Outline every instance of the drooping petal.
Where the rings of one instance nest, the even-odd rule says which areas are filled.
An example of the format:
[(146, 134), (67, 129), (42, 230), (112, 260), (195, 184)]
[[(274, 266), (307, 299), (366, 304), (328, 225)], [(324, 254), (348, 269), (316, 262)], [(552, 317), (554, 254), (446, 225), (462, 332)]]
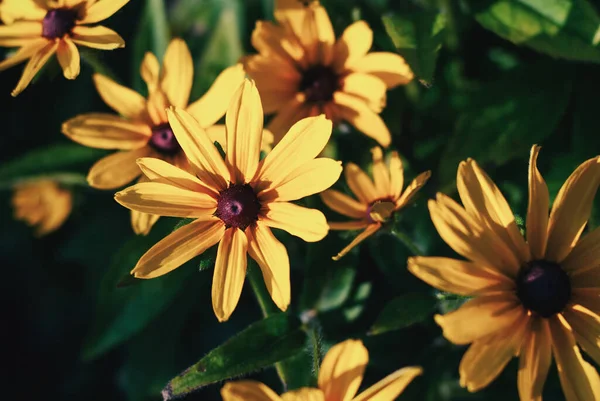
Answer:
[(326, 400), (347, 401), (352, 400), (359, 388), (363, 378), (364, 371), (368, 362), (368, 351), (360, 340), (349, 339), (334, 346), (328, 351), (323, 360), (320, 369), (318, 379), (318, 387), (323, 391)]
[(387, 193), (386, 191), (381, 191), (377, 188), (375, 186), (370, 178), (360, 167), (353, 163), (347, 163), (344, 170), (345, 179), (350, 189), (363, 204), (368, 205), (374, 201), (386, 197)]
[(374, 224), (366, 220), (355, 220), (357, 221), (337, 222), (333, 222), (329, 221), (328, 223), (330, 230), (358, 230), (363, 229), (372, 224)]
[(571, 327), (576, 340), (583, 349), (596, 363), (600, 363), (600, 317), (595, 313), (586, 308), (581, 305), (569, 305), (563, 312), (564, 317)]
[(337, 41), (334, 46), (334, 57), (332, 65), (335, 70), (342, 73), (351, 64), (365, 56), (372, 46), (373, 38), (373, 33), (368, 24), (364, 21), (356, 21), (345, 29), (342, 35)]
[(546, 259), (560, 263), (569, 253), (575, 245), (590, 215), (595, 194), (600, 184), (600, 157), (596, 157), (581, 164), (570, 176), (562, 186), (553, 204), (548, 225), (548, 243), (546, 253)]
[(518, 389), (521, 400), (542, 401), (542, 392), (550, 367), (552, 359), (551, 338), (547, 320), (538, 318), (536, 319), (531, 319), (531, 325), (529, 333), (527, 333), (522, 346), (520, 354), (518, 377)]
[(171, 105), (181, 108), (185, 108), (187, 106), (193, 82), (193, 70), (194, 70), (192, 57), (186, 43), (181, 39), (175, 37), (169, 44), (165, 52), (160, 82), (162, 90), (166, 95)]
[(150, 231), (153, 226), (158, 220), (161, 216), (150, 214), (144, 213), (133, 210), (131, 210), (131, 222), (134, 233), (138, 235), (147, 235)]
[(391, 135), (389, 130), (384, 122), (379, 115), (372, 110), (365, 101), (354, 96), (340, 91), (334, 92), (334, 102), (338, 107), (340, 118), (347, 121), (364, 134), (372, 138), (385, 148), (389, 146), (391, 142)]
[(65, 38), (60, 41), (57, 50), (57, 58), (63, 70), (63, 73), (66, 79), (75, 79), (79, 75), (80, 71), (80, 57), (79, 52), (77, 48), (73, 42), (69, 38)]
[(325, 401), (324, 395), (322, 390), (315, 388), (311, 388), (305, 387), (297, 390), (291, 391), (284, 393), (281, 397), (283, 401)]
[(109, 78), (99, 74), (94, 74), (93, 79), (97, 90), (103, 101), (110, 107), (122, 116), (132, 120), (142, 121), (146, 121), (146, 100), (138, 93), (130, 89), (118, 84)]
[(112, 30), (103, 26), (96, 26), (92, 27), (84, 26), (76, 26), (72, 31), (71, 37), (74, 42), (79, 45), (102, 50), (112, 50), (125, 47), (125, 43), (122, 37)]
[(221, 395), (224, 401), (281, 401), (281, 399), (275, 392), (265, 385), (256, 381), (244, 380), (242, 381), (234, 381), (228, 382), (221, 388)]
[(561, 263), (561, 267), (566, 271), (574, 275), (580, 274), (592, 269), (600, 268), (600, 227), (595, 229), (590, 233), (586, 235), (579, 241), (577, 243), (573, 249)]
[(351, 73), (344, 77), (341, 90), (345, 93), (360, 99), (375, 113), (380, 113), (386, 105), (386, 87), (383, 81), (376, 77), (365, 73)]
[(14, 97), (21, 93), (28, 85), (49, 59), (56, 51), (59, 43), (50, 41), (43, 47), (33, 54), (26, 65), (19, 81), (11, 94)]
[(341, 214), (349, 217), (362, 219), (366, 217), (368, 205), (357, 201), (354, 199), (336, 190), (326, 190), (320, 194), (321, 198), (326, 205), (333, 210)]
[(535, 144), (531, 150), (530, 155), (528, 180), (529, 188), (529, 201), (528, 205), (526, 226), (527, 232), (527, 239), (532, 255), (533, 259), (542, 259), (545, 255), (547, 242), (548, 228), (549, 195), (548, 188), (544, 180), (537, 167), (537, 158), (541, 147)]
[(269, 227), (259, 221), (255, 224), (250, 226), (245, 230), (248, 237), (248, 253), (260, 266), (265, 284), (274, 302), (280, 310), (285, 311), (289, 305), (291, 300), (290, 267), (289, 259), (287, 251), (284, 245), (276, 239)]
[(172, 164), (160, 159), (149, 157), (137, 159), (137, 163), (144, 174), (151, 181), (156, 182), (165, 183), (179, 188), (197, 192), (203, 192), (215, 196), (219, 194), (209, 187), (194, 176), (186, 171)]
[(229, 319), (236, 307), (240, 298), (246, 273), (247, 261), (248, 240), (245, 233), (239, 229), (233, 227), (226, 230), (224, 235), (219, 244), (213, 277), (212, 288), (212, 300), (213, 310), (219, 322), (223, 322)]
[(147, 156), (150, 151), (148, 147), (144, 147), (129, 151), (116, 152), (101, 159), (92, 166), (87, 176), (87, 180), (91, 187), (102, 189), (115, 189), (124, 186), (139, 176), (142, 173), (136, 163), (137, 158)]
[(220, 219), (212, 216), (204, 216), (204, 217), (182, 227), (178, 229), (157, 243), (141, 257), (134, 269), (130, 272), (137, 278), (150, 279), (166, 274), (180, 266), (194, 257), (199, 255), (219, 241), (223, 237), (225, 230), (225, 226)]
[(36, 39), (27, 40), (27, 43), (25, 43), (13, 55), (0, 62), (0, 72), (6, 69), (19, 64), (30, 58), (35, 54), (45, 47), (48, 42), (46, 38), (34, 38)]
[(158, 86), (159, 82), (160, 65), (158, 59), (154, 54), (150, 52), (146, 52), (142, 61), (140, 69), (140, 73), (143, 79), (146, 84), (148, 89), (148, 93), (154, 92)]
[(406, 84), (412, 80), (414, 75), (405, 60), (398, 54), (386, 52), (372, 52), (357, 60), (347, 67), (354, 71), (368, 73), (382, 79), (389, 89), (397, 86)]
[(427, 171), (420, 174), (408, 185), (406, 189), (398, 199), (395, 204), (397, 210), (407, 205), (418, 192), (427, 182), (431, 176), (431, 171)]
[(62, 132), (71, 139), (83, 145), (96, 148), (107, 149), (119, 149), (123, 150), (136, 149), (144, 146), (148, 143), (151, 133), (150, 127), (142, 123), (131, 122), (115, 115), (99, 113), (90, 113), (77, 116), (63, 123), (62, 128)]
[(373, 224), (368, 224), (365, 230), (356, 236), (353, 241), (349, 244), (336, 255), (331, 258), (335, 261), (338, 261), (344, 256), (352, 249), (357, 246), (362, 242), (381, 228), (381, 223), (375, 223)]
[(396, 399), (414, 378), (422, 374), (422, 369), (419, 367), (407, 367), (394, 372), (370, 387), (357, 396), (353, 401), (392, 401)]
[(264, 224), (270, 227), (282, 229), (293, 235), (303, 239), (305, 242), (314, 242), (319, 241), (326, 236), (329, 228), (325, 217), (322, 212), (315, 209), (310, 209), (287, 202), (273, 202), (266, 205), (266, 209), (259, 218)]
[(129, 2), (129, 0), (101, 0), (94, 3), (86, 10), (85, 15), (83, 19), (77, 21), (78, 24), (90, 24), (99, 22), (104, 20), (110, 17), (123, 7), (123, 6)]

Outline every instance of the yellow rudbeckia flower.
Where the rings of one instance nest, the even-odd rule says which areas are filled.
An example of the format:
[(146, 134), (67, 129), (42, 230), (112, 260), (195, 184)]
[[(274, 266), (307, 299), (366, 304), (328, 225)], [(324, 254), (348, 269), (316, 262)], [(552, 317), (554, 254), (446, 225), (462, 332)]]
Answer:
[(457, 177), (457, 187), (464, 207), (441, 193), (428, 204), (434, 225), (446, 243), (468, 261), (439, 257), (415, 257), (409, 259), (409, 270), (424, 281), (441, 290), (473, 297), (456, 311), (435, 318), (447, 339), (456, 344), (471, 344), (459, 365), (460, 383), (470, 391), (479, 391), (495, 379), (514, 356), (519, 356), (518, 389), (522, 401), (541, 400), (543, 387), (554, 356), (566, 401), (598, 400), (600, 396), (600, 379), (595, 368), (583, 359), (578, 344), (595, 362), (600, 364), (600, 229), (596, 229), (579, 240), (592, 210), (593, 199), (600, 184), (600, 156), (582, 163), (570, 176), (559, 191), (549, 215), (549, 195), (547, 185), (536, 167), (540, 146), (532, 146), (529, 168), (529, 200), (526, 223), (526, 241), (520, 233), (509, 205), (498, 188), (474, 160), (460, 162)]
[(227, 320), (237, 305), (245, 277), (248, 253), (260, 266), (267, 287), (275, 304), (284, 311), (290, 303), (289, 259), (285, 248), (272, 234), (270, 227), (282, 229), (309, 242), (319, 241), (327, 234), (328, 228), (324, 215), (320, 211), (299, 206), (289, 202), (324, 190), (333, 184), (340, 176), (342, 169), (339, 162), (325, 158), (315, 158), (325, 146), (331, 134), (331, 123), (322, 116), (302, 120), (293, 126), (285, 137), (263, 160), (259, 161), (263, 121), (263, 112), (258, 92), (253, 82), (246, 80), (235, 94), (226, 115), (226, 156), (224, 160), (204, 129), (191, 115), (181, 109), (171, 108), (168, 112), (169, 122), (178, 141), (188, 158), (195, 176), (158, 159), (146, 158), (137, 161), (144, 173), (152, 182), (137, 184), (116, 194), (115, 198), (120, 204), (133, 210), (158, 215), (196, 218), (193, 222), (175, 231), (151, 248), (139, 261), (131, 273), (137, 278), (154, 278), (169, 272), (219, 242), (212, 288), (213, 309), (219, 321)]
[(368, 361), (368, 351), (360, 340), (347, 340), (332, 347), (326, 354), (320, 367), (318, 379), (318, 388), (303, 388), (285, 393), (281, 397), (264, 384), (254, 381), (240, 381), (227, 383), (221, 390), (221, 394), (224, 401), (334, 401), (394, 401), (398, 396), (414, 378), (422, 373), (422, 369), (418, 367), (407, 367), (394, 372), (361, 393), (357, 395)]
[(393, 214), (406, 206), (431, 176), (430, 170), (417, 176), (403, 191), (404, 178), (402, 161), (397, 152), (392, 152), (389, 162), (389, 167), (386, 166), (381, 148), (375, 147), (371, 149), (373, 160), (372, 170), (374, 181), (354, 163), (348, 163), (345, 167), (344, 172), (347, 184), (358, 200), (352, 198), (336, 190), (327, 190), (320, 194), (323, 201), (330, 209), (355, 220), (347, 222), (328, 222), (331, 230), (352, 230), (365, 229), (351, 243), (332, 258), (338, 260), (359, 244), (378, 230), (391, 218)]
[(265, 113), (276, 113), (269, 126), (278, 141), (291, 125), (302, 118), (323, 113), (335, 123), (345, 120), (386, 148), (391, 142), (390, 132), (378, 114), (385, 106), (387, 89), (409, 82), (413, 78), (413, 74), (403, 58), (394, 53), (382, 52), (369, 53), (373, 40), (373, 33), (365, 21), (358, 21), (349, 26), (337, 41), (327, 11), (316, 1), (280, 0), (275, 12), (275, 17), (279, 25), (266, 21), (258, 21), (252, 35), (252, 44), (259, 54), (246, 57), (243, 62), (247, 72), (256, 82), (261, 94)]
[(71, 192), (61, 187), (55, 182), (51, 180), (38, 180), (20, 184), (15, 187), (12, 199), (15, 220), (16, 219), (25, 221), (28, 225), (37, 227), (35, 231), (36, 235), (41, 236), (48, 234), (58, 229), (66, 221), (72, 210), (72, 196)]
[(15, 54), (0, 63), (0, 71), (29, 60), (17, 85), (11, 95), (16, 96), (23, 91), (52, 55), (56, 53), (66, 79), (75, 79), (80, 73), (80, 56), (76, 45), (105, 50), (111, 50), (125, 46), (123, 39), (111, 29), (101, 26), (87, 26), (107, 19), (129, 2), (129, 0), (3, 0), (0, 6), (0, 18), (5, 25), (0, 25), (0, 46), (20, 48)]
[[(220, 74), (205, 95), (198, 100), (188, 105), (193, 79), (193, 61), (187, 45), (180, 39), (173, 39), (166, 50), (162, 70), (155, 55), (147, 52), (141, 66), (141, 74), (147, 85), (149, 95), (147, 100), (136, 92), (118, 84), (105, 76), (95, 74), (94, 80), (97, 90), (104, 101), (121, 116), (103, 113), (92, 113), (76, 116), (63, 124), (62, 132), (74, 141), (86, 146), (105, 149), (116, 149), (120, 151), (98, 161), (89, 171), (88, 181), (91, 186), (100, 189), (114, 189), (124, 186), (143, 174), (135, 161), (141, 157), (157, 157), (184, 169), (189, 169), (187, 159), (168, 122), (166, 109), (170, 106), (186, 109), (208, 133), (212, 140), (225, 146), (224, 125), (214, 125), (225, 113), (233, 93), (243, 81), (245, 74), (240, 64), (226, 69)], [(134, 232), (146, 235), (159, 217), (132, 211), (131, 215)], [(263, 148), (272, 140), (272, 134), (265, 133)]]

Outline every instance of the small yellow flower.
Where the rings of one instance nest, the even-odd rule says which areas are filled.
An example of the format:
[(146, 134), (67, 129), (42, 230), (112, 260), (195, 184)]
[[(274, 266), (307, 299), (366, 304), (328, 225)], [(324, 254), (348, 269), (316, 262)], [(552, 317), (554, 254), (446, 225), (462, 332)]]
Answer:
[(284, 311), (290, 303), (289, 259), (285, 248), (272, 233), (269, 227), (282, 229), (309, 242), (321, 240), (327, 233), (328, 229), (325, 217), (320, 211), (295, 205), (290, 202), (324, 190), (332, 185), (340, 176), (342, 169), (339, 162), (325, 158), (315, 158), (325, 146), (331, 134), (331, 123), (322, 116), (304, 119), (294, 125), (284, 139), (259, 163), (259, 156), (263, 131), (263, 113), (259, 94), (253, 82), (246, 80), (233, 97), (226, 115), (226, 156), (224, 160), (203, 128), (190, 114), (174, 107), (168, 110), (168, 119), (178, 142), (189, 159), (194, 175), (158, 159), (144, 158), (138, 161), (143, 172), (153, 182), (137, 184), (116, 194), (115, 199), (124, 206), (140, 212), (168, 216), (196, 218), (193, 222), (175, 231), (152, 247), (139, 261), (131, 273), (137, 278), (154, 278), (167, 273), (219, 242), (212, 288), (213, 309), (219, 321), (227, 320), (237, 305), (245, 278), (248, 253), (260, 266), (267, 287), (275, 304)]
[(358, 201), (336, 190), (327, 190), (320, 194), (323, 201), (328, 207), (339, 213), (356, 220), (348, 222), (328, 222), (331, 230), (352, 230), (365, 229), (352, 242), (332, 259), (338, 260), (363, 241), (382, 227), (394, 213), (405, 207), (419, 190), (427, 181), (431, 175), (430, 171), (422, 173), (413, 180), (403, 192), (404, 178), (402, 162), (397, 152), (392, 152), (389, 163), (389, 169), (385, 164), (381, 148), (375, 147), (371, 149), (373, 160), (372, 170), (374, 181), (354, 163), (348, 163), (344, 170), (346, 181), (351, 190), (358, 199)]
[[(80, 144), (96, 148), (121, 150), (98, 161), (89, 171), (88, 181), (91, 186), (101, 189), (113, 189), (122, 187), (143, 174), (135, 161), (141, 157), (157, 157), (186, 170), (190, 168), (185, 155), (172, 131), (167, 118), (166, 109), (170, 106), (185, 108), (208, 133), (212, 140), (225, 146), (225, 125), (214, 125), (225, 113), (232, 95), (242, 82), (245, 75), (241, 64), (226, 69), (220, 74), (206, 94), (198, 100), (187, 105), (193, 82), (193, 60), (185, 42), (175, 38), (168, 46), (161, 71), (157, 58), (151, 53), (146, 54), (141, 66), (141, 74), (148, 87), (149, 96), (147, 100), (136, 92), (120, 85), (108, 78), (97, 73), (94, 77), (96, 87), (103, 100), (121, 116), (103, 113), (90, 113), (77, 116), (64, 123), (62, 129), (63, 133)], [(131, 215), (134, 232), (146, 235), (159, 217), (133, 211)], [(263, 148), (272, 140), (272, 134), (266, 133), (263, 137), (265, 141)], [(147, 180), (142, 176), (141, 181)]]
[(51, 180), (39, 180), (16, 185), (12, 199), (15, 220), (16, 219), (25, 221), (28, 225), (36, 227), (36, 235), (41, 236), (48, 234), (58, 229), (66, 220), (70, 214), (72, 209), (72, 195), (70, 191), (62, 188), (55, 182)]
[(600, 364), (600, 229), (596, 229), (579, 240), (592, 210), (593, 199), (600, 184), (600, 156), (582, 163), (570, 176), (559, 191), (549, 215), (549, 195), (547, 185), (536, 167), (540, 146), (532, 146), (529, 167), (529, 200), (526, 224), (527, 243), (520, 232), (510, 207), (498, 188), (473, 159), (460, 163), (457, 176), (457, 187), (463, 206), (441, 193), (429, 203), (431, 218), (442, 239), (467, 261), (441, 257), (417, 257), (409, 259), (409, 270), (424, 281), (441, 290), (473, 297), (456, 311), (435, 318), (447, 339), (456, 344), (471, 344), (459, 365), (460, 383), (470, 391), (479, 391), (495, 379), (514, 356), (519, 356), (518, 389), (521, 401), (539, 401), (554, 356), (566, 401), (600, 400), (600, 379), (595, 368), (583, 359), (578, 344), (595, 362)]
[(0, 6), (0, 18), (5, 25), (0, 25), (0, 46), (20, 48), (15, 54), (0, 63), (0, 71), (29, 60), (17, 85), (11, 95), (16, 96), (23, 91), (52, 55), (56, 53), (66, 79), (75, 79), (80, 73), (80, 56), (76, 45), (105, 50), (111, 50), (125, 46), (124, 41), (115, 31), (102, 26), (85, 26), (105, 20), (127, 4), (129, 0), (3, 0)]
[(361, 393), (357, 395), (368, 360), (368, 351), (360, 340), (347, 340), (332, 347), (326, 355), (320, 367), (318, 382), (318, 388), (305, 388), (285, 393), (280, 397), (272, 390), (260, 382), (252, 381), (240, 381), (227, 383), (221, 390), (221, 394), (224, 401), (367, 401), (394, 401), (411, 381), (423, 372), (420, 367), (407, 367), (394, 372)]
[(280, 0), (274, 14), (279, 25), (266, 21), (258, 21), (252, 35), (252, 44), (259, 54), (246, 57), (243, 62), (247, 72), (256, 82), (261, 94), (265, 113), (277, 113), (269, 125), (277, 142), (292, 124), (305, 117), (323, 114), (336, 123), (343, 119), (354, 125), (357, 129), (386, 147), (391, 143), (391, 136), (387, 127), (378, 114), (384, 108), (386, 100), (386, 90), (411, 81), (413, 74), (403, 58), (396, 54), (385, 52), (369, 52), (373, 41), (373, 33), (365, 21), (358, 21), (349, 26), (337, 41), (327, 11), (316, 1)]

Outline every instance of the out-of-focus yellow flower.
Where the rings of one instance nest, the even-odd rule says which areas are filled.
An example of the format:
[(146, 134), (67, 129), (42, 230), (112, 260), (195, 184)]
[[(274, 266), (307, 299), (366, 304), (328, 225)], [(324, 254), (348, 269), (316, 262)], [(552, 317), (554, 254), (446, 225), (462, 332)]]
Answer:
[(519, 356), (518, 389), (521, 401), (540, 401), (553, 355), (557, 365), (560, 381), (567, 401), (598, 400), (600, 396), (600, 378), (595, 368), (583, 359), (578, 344), (596, 363), (600, 362), (600, 228), (579, 239), (592, 210), (593, 200), (600, 184), (600, 156), (582, 163), (570, 176), (559, 191), (549, 215), (549, 191), (537, 168), (538, 146), (532, 146), (529, 169), (529, 200), (526, 224), (527, 243), (520, 232), (510, 207), (498, 188), (474, 160), (469, 159), (460, 163), (457, 176), (457, 187), (463, 206), (441, 193), (429, 203), (431, 218), (442, 239), (467, 261), (438, 257), (417, 257), (409, 259), (409, 271), (438, 289), (474, 298), (468, 301), (456, 311), (435, 318), (447, 339), (456, 344), (471, 344), (459, 366), (461, 385), (471, 391), (479, 391), (495, 379), (514, 356)]
[(17, 185), (14, 190), (12, 201), (15, 219), (25, 221), (28, 225), (37, 227), (35, 231), (36, 235), (41, 236), (48, 234), (58, 229), (66, 220), (70, 214), (72, 209), (72, 195), (70, 191), (62, 188), (55, 182), (51, 180), (38, 180)]
[(407, 367), (396, 371), (357, 395), (368, 361), (368, 351), (360, 340), (347, 340), (332, 347), (326, 355), (320, 367), (318, 381), (318, 388), (305, 388), (285, 393), (281, 397), (268, 387), (257, 381), (240, 381), (227, 383), (221, 390), (221, 394), (224, 401), (365, 401), (394, 401), (411, 381), (423, 372), (420, 367)]
[[(77, 116), (63, 123), (62, 132), (73, 140), (85, 146), (106, 149), (116, 149), (120, 151), (98, 161), (89, 171), (88, 181), (91, 186), (101, 189), (113, 189), (121, 187), (142, 175), (136, 161), (139, 157), (152, 157), (159, 158), (186, 170), (190, 169), (187, 159), (168, 122), (166, 109), (171, 106), (186, 109), (207, 132), (211, 139), (225, 146), (225, 125), (213, 125), (223, 117), (233, 94), (243, 81), (245, 74), (240, 64), (226, 69), (220, 74), (205, 95), (195, 102), (188, 104), (193, 81), (193, 61), (187, 45), (180, 39), (174, 39), (168, 46), (161, 69), (156, 56), (151, 53), (146, 54), (141, 66), (141, 74), (147, 85), (149, 94), (148, 99), (102, 75), (96, 74), (94, 80), (97, 90), (104, 101), (121, 116), (103, 113), (90, 113)], [(159, 217), (133, 211), (131, 215), (134, 232), (146, 235)], [(273, 138), (268, 131), (263, 137), (263, 148), (268, 148)]]
[(277, 143), (292, 124), (305, 117), (323, 113), (335, 123), (345, 120), (386, 148), (391, 142), (391, 134), (379, 114), (386, 104), (386, 90), (408, 82), (413, 79), (413, 74), (403, 58), (394, 53), (382, 52), (369, 53), (373, 40), (373, 33), (365, 21), (358, 21), (349, 26), (337, 41), (327, 11), (316, 1), (279, 0), (274, 14), (279, 25), (266, 21), (258, 21), (252, 36), (252, 44), (259, 54), (248, 56), (243, 60), (246, 71), (256, 82), (261, 94), (265, 113), (277, 113), (269, 125)]
[(101, 26), (87, 26), (107, 19), (129, 2), (129, 0), (3, 0), (0, 4), (0, 18), (5, 25), (0, 25), (0, 46), (20, 48), (15, 54), (0, 63), (0, 71), (29, 60), (17, 85), (11, 95), (16, 96), (23, 91), (52, 55), (56, 53), (66, 79), (75, 79), (80, 73), (80, 56), (76, 45), (105, 50), (111, 50), (125, 46), (123, 39), (111, 29)]
[(139, 261), (131, 273), (137, 278), (154, 278), (170, 272), (219, 242), (212, 287), (213, 310), (219, 321), (227, 321), (237, 305), (245, 278), (248, 254), (257, 262), (262, 271), (265, 283), (275, 304), (284, 311), (291, 302), (289, 260), (286, 248), (275, 238), (270, 228), (282, 229), (309, 242), (321, 240), (328, 232), (326, 218), (320, 211), (299, 206), (289, 202), (327, 189), (338, 179), (342, 171), (341, 163), (327, 158), (315, 158), (325, 146), (331, 134), (331, 123), (322, 116), (304, 119), (294, 125), (284, 139), (260, 162), (259, 157), (263, 133), (263, 112), (259, 95), (253, 82), (246, 80), (235, 94), (226, 115), (225, 161), (206, 132), (192, 116), (183, 110), (175, 108), (168, 110), (168, 120), (178, 142), (189, 159), (193, 174), (158, 159), (144, 158), (137, 162), (151, 182), (137, 184), (116, 194), (115, 199), (124, 206), (136, 211), (157, 215), (194, 218), (193, 222), (175, 231), (152, 247)]
[(375, 147), (371, 149), (373, 160), (372, 170), (374, 181), (354, 163), (348, 163), (344, 170), (347, 184), (358, 200), (352, 198), (336, 190), (327, 190), (320, 194), (322, 199), (327, 206), (336, 212), (354, 219), (348, 222), (328, 222), (331, 230), (352, 230), (365, 229), (353, 241), (332, 259), (338, 260), (367, 238), (374, 233), (398, 211), (407, 205), (418, 191), (427, 181), (431, 174), (430, 170), (417, 176), (403, 191), (404, 177), (402, 161), (397, 152), (392, 152), (389, 163), (389, 169), (385, 164), (381, 148)]

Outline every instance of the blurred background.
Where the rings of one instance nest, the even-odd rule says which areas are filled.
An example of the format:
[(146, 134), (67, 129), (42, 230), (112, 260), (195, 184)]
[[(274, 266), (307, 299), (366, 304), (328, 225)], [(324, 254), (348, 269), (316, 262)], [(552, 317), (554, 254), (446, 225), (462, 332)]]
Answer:
[[(12, 400), (160, 400), (163, 387), (172, 378), (263, 315), (247, 283), (238, 307), (229, 322), (219, 324), (213, 314), (210, 301), (211, 259), (194, 260), (164, 277), (116, 288), (147, 248), (173, 230), (177, 220), (162, 218), (147, 237), (136, 237), (131, 229), (128, 211), (113, 201), (113, 191), (101, 191), (85, 186), (85, 176), (92, 163), (109, 152), (85, 148), (70, 141), (60, 132), (62, 122), (80, 113), (110, 111), (96, 92), (90, 77), (95, 70), (145, 94), (138, 67), (146, 50), (161, 56), (171, 37), (183, 37), (189, 45), (196, 65), (192, 101), (204, 93), (219, 72), (253, 50), (249, 38), (256, 20), (272, 20), (274, 0), (133, 0), (105, 23), (125, 37), (127, 48), (110, 52), (85, 51), (82, 56), (82, 73), (76, 81), (65, 80), (55, 59), (17, 99), (9, 96), (22, 71), (22, 65), (0, 73), (1, 122), (0, 147), (0, 260), (3, 305), (8, 317), (3, 325), (4, 396)], [(418, 79), (390, 92), (383, 116), (393, 135), (393, 146), (405, 159), (406, 181), (429, 169), (433, 176), (418, 198), (395, 222), (395, 229), (409, 236), (424, 255), (454, 255), (432, 226), (425, 202), (439, 191), (454, 196), (457, 162), (473, 156), (499, 185), (517, 215), (524, 218), (527, 204), (527, 164), (531, 144), (542, 144), (539, 166), (553, 198), (568, 175), (583, 161), (599, 153), (598, 98), (600, 91), (600, 2), (589, 0), (406, 0), (323, 0), (338, 36), (352, 21), (364, 18), (375, 32), (374, 49), (399, 52), (407, 59)], [(458, 385), (458, 363), (465, 349), (447, 343), (431, 316), (456, 308), (463, 301), (434, 291), (406, 271), (406, 258), (412, 254), (394, 235), (382, 231), (338, 263), (330, 257), (352, 239), (353, 233), (332, 233), (322, 242), (309, 245), (277, 232), (290, 253), (292, 272), (292, 315), (316, 311), (317, 333), (325, 348), (348, 337), (362, 338), (371, 355), (364, 383), (371, 384), (405, 365), (423, 365), (426, 374), (413, 382), (399, 399), (437, 401), (516, 400), (516, 359), (488, 389), (472, 395)], [(66, 172), (71, 178), (61, 184), (74, 194), (74, 210), (62, 228), (40, 239), (22, 222), (14, 220), (10, 200), (14, 183), (37, 176), (60, 176)], [(368, 166), (373, 141), (344, 124), (335, 131), (330, 150), (337, 159)], [(299, 368), (289, 387), (302, 386), (310, 373), (312, 358), (309, 348), (287, 362)], [(544, 401), (564, 400), (554, 367), (546, 384)], [(190, 400), (220, 400), (220, 383), (207, 386), (186, 397)], [(275, 368), (249, 375), (282, 392)], [(305, 201), (337, 219), (314, 197)], [(600, 205), (597, 201), (589, 227), (598, 225)], [(335, 186), (344, 191), (343, 179)], [(385, 310), (393, 322), (380, 315)]]

